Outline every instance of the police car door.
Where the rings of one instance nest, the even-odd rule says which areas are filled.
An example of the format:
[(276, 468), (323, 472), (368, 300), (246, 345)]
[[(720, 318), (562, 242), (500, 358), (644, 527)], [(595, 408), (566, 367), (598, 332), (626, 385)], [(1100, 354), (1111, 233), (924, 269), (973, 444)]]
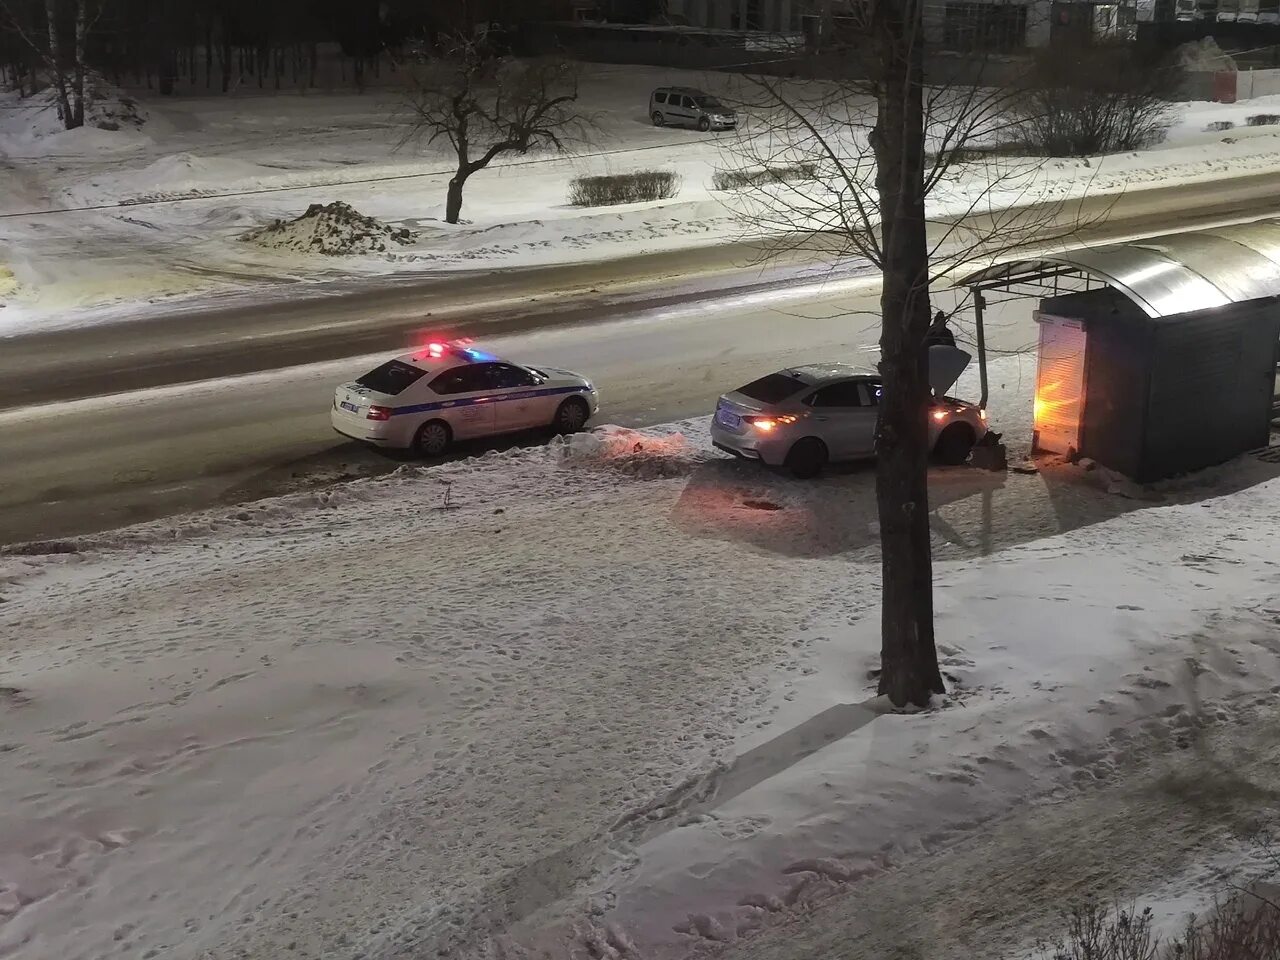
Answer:
[(494, 434), (497, 430), (494, 397), (489, 368), (495, 364), (475, 363), (459, 365), (438, 375), (430, 384), (431, 389), (440, 396), (433, 405), (436, 409), (425, 414), (423, 421), (436, 417), (445, 420), (449, 425), (456, 439)]
[(530, 371), (507, 363), (488, 364), (491, 369), (491, 380), (495, 398), (497, 428), (499, 432), (519, 430), (548, 425), (552, 422), (554, 411), (546, 409), (550, 399), (539, 389), (543, 381)]

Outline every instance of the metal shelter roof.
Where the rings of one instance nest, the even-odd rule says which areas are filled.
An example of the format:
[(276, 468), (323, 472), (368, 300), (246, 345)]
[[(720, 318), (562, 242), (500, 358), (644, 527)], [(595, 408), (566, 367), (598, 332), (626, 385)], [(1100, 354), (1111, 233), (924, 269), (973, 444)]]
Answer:
[(1280, 296), (1280, 219), (1271, 219), (1106, 245), (1094, 246), (994, 265), (964, 277), (959, 283), (977, 290), (1009, 290), (1022, 285), (1043, 290), (1046, 282), (1052, 281), (1056, 293), (1059, 278), (1080, 277), (1108, 285), (1126, 295), (1150, 317), (1158, 318), (1262, 298)]

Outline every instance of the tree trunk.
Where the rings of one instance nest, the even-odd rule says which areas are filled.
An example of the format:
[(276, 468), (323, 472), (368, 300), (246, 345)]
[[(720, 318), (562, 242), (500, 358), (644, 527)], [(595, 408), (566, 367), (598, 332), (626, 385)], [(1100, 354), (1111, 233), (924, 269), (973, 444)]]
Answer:
[(73, 118), (75, 127), (83, 127), (85, 120), (85, 79), (86, 69), (85, 64), (88, 28), (88, 0), (78, 0), (75, 23), (73, 99)]
[(877, 189), (880, 201), (883, 266), (881, 356), (882, 391), (877, 448), (877, 498), (882, 554), (882, 647), (879, 689), (896, 706), (927, 706), (932, 694), (945, 692), (936, 655), (933, 619), (931, 553), (927, 481), (928, 377), (924, 339), (930, 318), (924, 179), (925, 165), (922, 0), (875, 0), (874, 31), (880, 46), (878, 64), (881, 71), (876, 128), (870, 136), (877, 163)]
[(230, 25), (229, 18), (224, 15), (222, 26), (222, 93), (228, 93), (231, 85), (233, 52), (230, 37)]
[(450, 180), (448, 187), (446, 209), (446, 223), (455, 224), (459, 222), (463, 199), (463, 190), (468, 175), (460, 171)]
[(69, 99), (59, 36), (57, 0), (45, 0), (45, 7), (49, 44), (50, 58), (58, 104), (59, 116), (65, 128), (69, 130), (76, 126)]

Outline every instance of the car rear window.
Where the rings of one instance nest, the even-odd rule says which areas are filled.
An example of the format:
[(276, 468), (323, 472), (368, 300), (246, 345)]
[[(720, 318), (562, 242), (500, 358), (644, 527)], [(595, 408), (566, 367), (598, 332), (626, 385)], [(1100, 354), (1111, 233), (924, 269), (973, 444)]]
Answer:
[(356, 380), (358, 385), (383, 394), (394, 396), (401, 393), (424, 375), (425, 371), (415, 366), (396, 360), (391, 360)]
[(806, 385), (799, 378), (783, 373), (776, 373), (768, 375), (739, 388), (738, 392), (754, 400), (764, 403), (776, 403), (786, 399), (799, 392)]

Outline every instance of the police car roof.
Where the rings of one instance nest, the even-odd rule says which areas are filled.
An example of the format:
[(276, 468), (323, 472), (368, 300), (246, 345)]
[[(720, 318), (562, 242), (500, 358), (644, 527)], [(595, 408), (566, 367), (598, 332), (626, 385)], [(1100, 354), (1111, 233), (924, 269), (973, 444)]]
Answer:
[(426, 370), (441, 370), (464, 364), (496, 361), (496, 357), (468, 346), (440, 343), (430, 343), (413, 352), (397, 357), (398, 361)]

